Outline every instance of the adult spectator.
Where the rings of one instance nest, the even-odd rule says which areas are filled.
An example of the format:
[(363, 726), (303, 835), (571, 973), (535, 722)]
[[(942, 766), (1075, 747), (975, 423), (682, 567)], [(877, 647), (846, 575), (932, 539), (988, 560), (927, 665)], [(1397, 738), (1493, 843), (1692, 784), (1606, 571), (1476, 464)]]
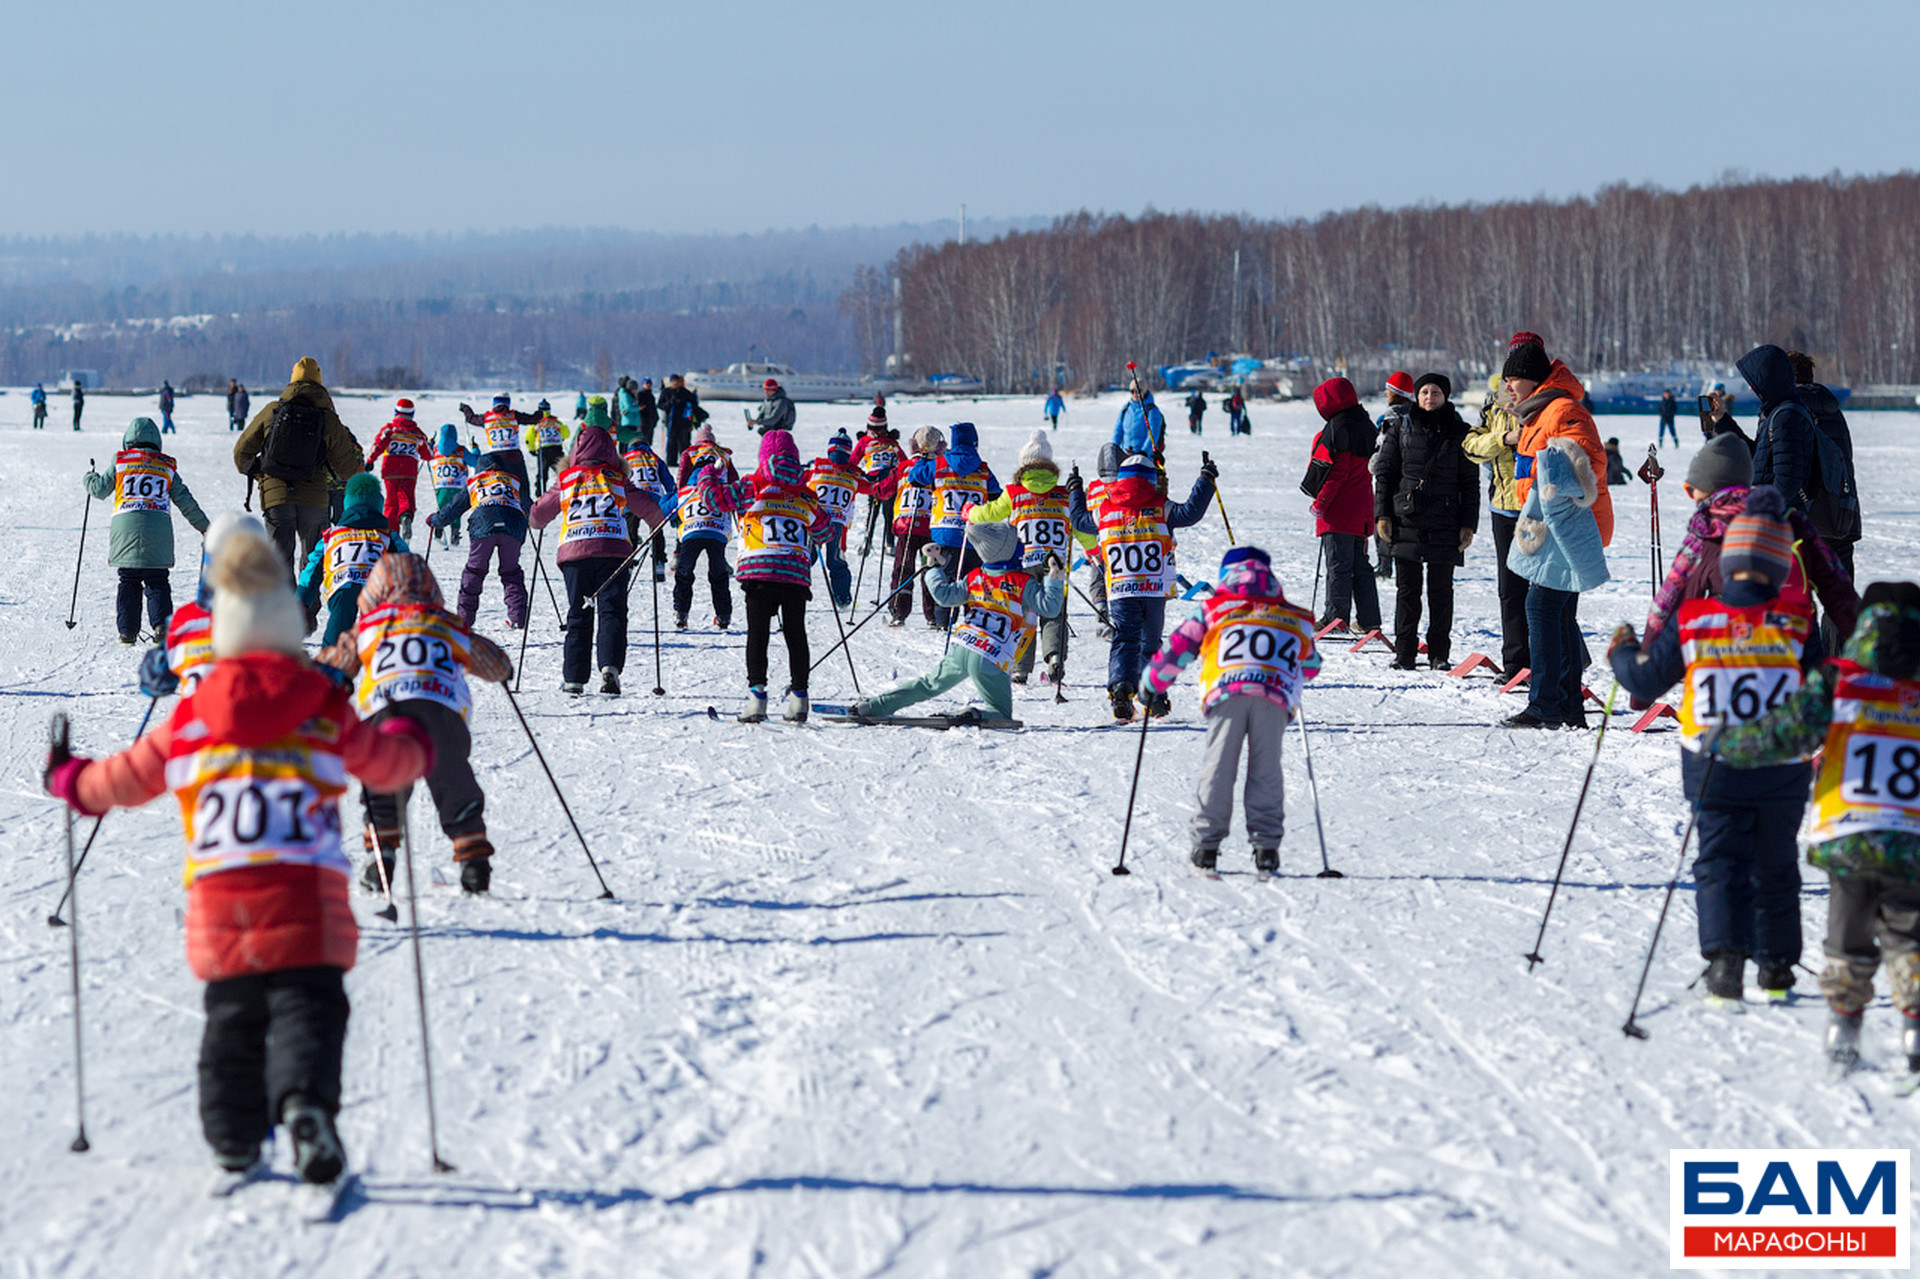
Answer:
[(162, 417), (161, 433), (177, 433), (172, 418), (172, 414), (175, 403), (175, 393), (168, 380), (163, 379), (163, 384), (158, 397), (158, 404)]
[(763, 400), (756, 414), (751, 414), (748, 419), (756, 432), (763, 436), (774, 430), (794, 431), (796, 414), (793, 403), (776, 379), (768, 377), (763, 384)]
[(1705, 405), (1700, 409), (1700, 423), (1704, 439), (1710, 440), (1720, 434), (1732, 434), (1739, 437), (1751, 455), (1755, 448), (1755, 440), (1746, 434), (1731, 413), (1732, 400), (1724, 383), (1715, 382), (1704, 396)]
[(242, 430), (249, 418), (250, 408), (250, 395), (244, 384), (238, 384), (230, 407), (230, 429), (237, 431)]
[(1659, 419), (1656, 445), (1664, 444), (1669, 434), (1673, 436), (1673, 446), (1678, 449), (1679, 445), (1676, 422), (1677, 418), (1677, 397), (1671, 388), (1662, 391), (1658, 404)]
[(643, 378), (634, 396), (639, 416), (639, 435), (642, 444), (650, 450), (653, 446), (653, 442), (660, 416), (651, 377)]
[(1443, 374), (1427, 373), (1415, 385), (1415, 402), (1395, 429), (1382, 433), (1373, 466), (1375, 534), (1391, 546), (1398, 574), (1394, 637), (1397, 670), (1415, 670), (1422, 608), (1422, 576), (1426, 578), (1428, 666), (1435, 669), (1449, 668), (1454, 605), (1453, 576), (1478, 528), (1477, 467), (1461, 448), (1469, 429), (1450, 401), (1451, 381)]
[(587, 419), (589, 405), (587, 396), (583, 390), (577, 394), (574, 410), (574, 421), (579, 422)]
[(683, 375), (676, 373), (668, 376), (657, 405), (666, 431), (666, 461), (670, 467), (677, 467), (679, 456), (690, 446), (694, 431), (710, 417), (699, 403), (697, 391), (686, 386)]
[(33, 412), (33, 429), (37, 430), (44, 429), (45, 422), (47, 417), (47, 398), (42, 384), (36, 382), (30, 394), (30, 400)]
[(1142, 454), (1152, 457), (1158, 462), (1164, 455), (1165, 424), (1163, 415), (1154, 403), (1151, 394), (1136, 375), (1130, 382), (1128, 403), (1121, 408), (1112, 436), (1112, 442), (1120, 448), (1123, 456)]
[(1223, 405), (1228, 416), (1230, 435), (1250, 434), (1247, 424), (1245, 402), (1243, 395), (1239, 389), (1234, 389)]
[(291, 379), (279, 396), (250, 420), (232, 450), (236, 468), (242, 475), (257, 476), (263, 519), (292, 576), (297, 563), (306, 563), (327, 521), (330, 477), (344, 479), (365, 469), (362, 450), (340, 419), (322, 382), (318, 361), (304, 356), (294, 366)]
[(614, 409), (616, 444), (622, 452), (640, 435), (642, 422), (638, 396), (638, 386), (629, 375), (621, 375), (617, 382)]
[(71, 395), (72, 407), (72, 422), (73, 430), (77, 432), (81, 429), (81, 422), (85, 398), (84, 389), (77, 375), (73, 380)]
[[(1377, 434), (1381, 437), (1403, 425), (1414, 398), (1414, 380), (1409, 372), (1396, 371), (1387, 378), (1385, 386), (1387, 397), (1386, 406), (1381, 416), (1374, 420)], [(1390, 580), (1394, 574), (1394, 559), (1390, 540), (1375, 536), (1374, 540), (1375, 576), (1381, 580)], [(1370, 465), (1377, 471), (1380, 459), (1377, 450)]]
[[(1581, 402), (1585, 390), (1562, 361), (1550, 359), (1539, 341), (1523, 341), (1509, 350), (1501, 374), (1517, 425), (1504, 439), (1516, 452), (1516, 493), (1522, 504), (1523, 525), (1538, 463), (1544, 451), (1565, 441), (1586, 458), (1584, 467), (1561, 454), (1572, 465), (1568, 482), (1578, 481), (1578, 491), (1541, 494), (1542, 519), (1562, 511), (1559, 501), (1573, 501), (1575, 509), (1590, 511), (1602, 551), (1612, 538), (1613, 514), (1605, 473), (1605, 450), (1593, 419)], [(1529, 578), (1527, 609), (1531, 677), (1528, 707), (1504, 722), (1512, 728), (1585, 727), (1581, 678), (1585, 663), (1577, 615), (1579, 593), (1594, 577), (1584, 544), (1569, 544), (1566, 528), (1585, 524), (1571, 519), (1565, 526), (1550, 520), (1559, 547), (1544, 561), (1521, 525), (1516, 526), (1517, 545), (1529, 560), (1512, 559), (1516, 571)], [(1551, 561), (1567, 571), (1536, 572), (1534, 566)]]
[(1755, 437), (1753, 485), (1771, 485), (1779, 489), (1789, 509), (1804, 514), (1809, 511), (1815, 479), (1815, 428), (1813, 416), (1799, 397), (1792, 366), (1784, 349), (1765, 343), (1746, 354), (1735, 364), (1761, 403)]
[(230, 428), (232, 428), (236, 416), (235, 405), (239, 385), (236, 378), (230, 378), (228, 387), (226, 391), (226, 399)]
[(1510, 569), (1509, 558), (1521, 504), (1516, 485), (1516, 455), (1506, 436), (1518, 426), (1504, 400), (1500, 375), (1489, 378), (1487, 399), (1482, 406), (1479, 423), (1468, 434), (1462, 446), (1468, 457), (1486, 467), (1490, 521), (1498, 563), (1497, 588), (1502, 631), (1501, 670), (1510, 679), (1528, 668), (1529, 657), (1526, 606), (1529, 583)]
[(1315, 441), (1309, 477), (1319, 477), (1311, 507), (1322, 548), (1328, 585), (1327, 605), (1317, 624), (1321, 630), (1342, 619), (1364, 632), (1378, 628), (1381, 619), (1376, 581), (1367, 564), (1365, 540), (1372, 526), (1373, 492), (1368, 463), (1376, 448), (1377, 433), (1349, 380), (1336, 376), (1315, 388), (1313, 400), (1325, 424)]
[[(1850, 427), (1837, 397), (1830, 389), (1815, 380), (1815, 361), (1804, 352), (1788, 351), (1788, 358), (1793, 370), (1799, 398), (1813, 418), (1815, 427), (1838, 447), (1845, 459), (1849, 472), (1856, 474)], [(1836, 523), (1834, 527), (1821, 527), (1822, 517), (1818, 510), (1814, 511), (1816, 528), (1835, 553), (1850, 579), (1854, 578), (1854, 548), (1863, 533), (1857, 508), (1849, 520)], [(1838, 647), (1829, 645), (1828, 652), (1839, 652)]]
[(1208, 406), (1201, 390), (1196, 389), (1185, 402), (1188, 412), (1190, 433), (1202, 434), (1202, 420)]

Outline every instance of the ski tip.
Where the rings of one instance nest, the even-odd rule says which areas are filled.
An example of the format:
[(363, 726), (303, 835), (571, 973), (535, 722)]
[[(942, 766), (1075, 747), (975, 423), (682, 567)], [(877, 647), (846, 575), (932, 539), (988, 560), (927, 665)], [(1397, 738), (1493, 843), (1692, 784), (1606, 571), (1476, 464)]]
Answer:
[(51, 928), (59, 928), (67, 926), (66, 922), (59, 914), (50, 914), (47, 918), (47, 925)]
[(1329, 867), (1316, 874), (1316, 878), (1327, 879), (1337, 879), (1345, 877), (1343, 873)]
[(87, 1153), (90, 1149), (90, 1143), (83, 1130), (76, 1135), (70, 1146), (70, 1150), (75, 1153)]

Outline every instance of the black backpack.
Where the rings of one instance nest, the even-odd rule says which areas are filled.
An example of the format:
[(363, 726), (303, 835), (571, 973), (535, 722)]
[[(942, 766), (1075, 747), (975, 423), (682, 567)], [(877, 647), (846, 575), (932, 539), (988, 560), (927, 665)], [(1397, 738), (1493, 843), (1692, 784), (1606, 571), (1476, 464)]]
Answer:
[(1829, 543), (1856, 543), (1862, 535), (1862, 521), (1853, 471), (1839, 443), (1816, 424), (1811, 431), (1814, 443), (1811, 472), (1807, 481), (1808, 514), (1820, 536)]
[(316, 479), (324, 455), (326, 419), (325, 410), (306, 398), (297, 398), (276, 404), (267, 431), (261, 458), (261, 468), (265, 475), (291, 483), (305, 483)]

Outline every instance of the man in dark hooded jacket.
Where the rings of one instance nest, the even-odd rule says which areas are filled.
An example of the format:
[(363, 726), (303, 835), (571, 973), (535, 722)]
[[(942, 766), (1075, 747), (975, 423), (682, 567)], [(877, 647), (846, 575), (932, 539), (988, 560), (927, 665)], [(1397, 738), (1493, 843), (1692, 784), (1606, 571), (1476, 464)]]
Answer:
[(1737, 367), (1760, 401), (1760, 415), (1756, 430), (1753, 483), (1778, 488), (1790, 509), (1806, 514), (1809, 510), (1815, 467), (1815, 421), (1800, 397), (1789, 358), (1782, 348), (1769, 344), (1756, 347), (1737, 362)]
[[(1804, 352), (1790, 351), (1786, 354), (1794, 372), (1797, 393), (1814, 420), (1815, 427), (1838, 447), (1851, 471), (1854, 467), (1854, 454), (1849, 424), (1834, 392), (1815, 380), (1815, 361)], [(1856, 510), (1845, 528), (1818, 528), (1821, 535), (1835, 551), (1850, 578), (1854, 576), (1854, 546), (1863, 533)]]
[(796, 420), (796, 413), (791, 399), (776, 379), (768, 377), (763, 384), (764, 397), (757, 414), (748, 414), (748, 421), (755, 431), (762, 436), (773, 430), (793, 431)]

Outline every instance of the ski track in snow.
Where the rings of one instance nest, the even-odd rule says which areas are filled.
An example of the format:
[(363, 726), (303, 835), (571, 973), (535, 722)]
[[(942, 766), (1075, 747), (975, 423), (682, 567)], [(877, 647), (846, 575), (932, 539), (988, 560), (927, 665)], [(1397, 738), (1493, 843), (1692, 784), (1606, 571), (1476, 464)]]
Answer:
[[(1673, 734), (1610, 733), (1537, 972), (1525, 964), (1593, 738), (1492, 728), (1521, 704), (1487, 680), (1388, 672), (1386, 651), (1334, 645), (1308, 701), (1331, 859), (1348, 877), (1323, 881), (1297, 731), (1286, 742), (1290, 822), (1277, 883), (1252, 879), (1243, 835), (1227, 843), (1217, 884), (1184, 866), (1200, 740), (1193, 679), (1175, 686), (1175, 715), (1150, 733), (1126, 879), (1111, 877), (1138, 733), (1109, 724), (1093, 616), (1074, 597), (1066, 706), (1040, 683), (1016, 693), (1025, 733), (738, 724), (743, 633), (714, 634), (702, 578), (688, 633), (663, 632), (664, 698), (652, 697), (652, 589), (636, 584), (625, 697), (562, 697), (553, 609), (536, 580), (522, 705), (619, 900), (606, 903), (499, 690), (476, 684), (475, 755), (499, 852), (491, 898), (463, 899), (423, 792), (412, 813), (445, 1175), (430, 1173), (408, 935), (355, 889), (363, 928), (340, 1127), (362, 1180), (336, 1226), (302, 1226), (283, 1183), (212, 1201), (194, 1097), (200, 995), (182, 957), (179, 822), (171, 800), (108, 817), (80, 886), (91, 1154), (74, 1156), (67, 937), (44, 922), (63, 885), (59, 811), (37, 789), (48, 716), (67, 709), (81, 752), (122, 748), (146, 705), (113, 632), (106, 507), (91, 512), (76, 629), (65, 628), (86, 459), (110, 463), (121, 428), (149, 402), (95, 396), (84, 433), (26, 431), (26, 396), (0, 396), (0, 518), (13, 533), (0, 573), (0, 720), (7, 730), (0, 880), (1, 1251), (8, 1275), (499, 1274), (919, 1275), (1306, 1274), (1616, 1275), (1665, 1269), (1670, 1147), (1914, 1146), (1920, 1126), (1884, 1085), (1901, 1063), (1884, 997), (1862, 1043), (1874, 1072), (1829, 1084), (1819, 1066), (1823, 1007), (1804, 973), (1799, 1003), (1726, 1017), (1695, 1004), (1692, 886), (1684, 879), (1640, 1015), (1650, 1042), (1619, 1033), (1684, 821)], [(1290, 591), (1308, 597), (1317, 549), (1296, 483), (1317, 420), (1309, 405), (1255, 406), (1253, 437), (1171, 435), (1171, 473), (1183, 495), (1205, 445), (1218, 460), (1235, 533), (1269, 548)], [(1920, 518), (1895, 483), (1920, 461), (1913, 413), (1854, 416), (1867, 529), (1861, 577), (1912, 572)], [(1615, 581), (1581, 604), (1591, 649), (1647, 607), (1648, 496), (1639, 482), (1616, 492)], [(184, 397), (170, 448), (210, 512), (241, 497), (219, 397)], [(1038, 398), (891, 405), (902, 431), (971, 417), (1002, 480), (1037, 413)], [(868, 693), (932, 666), (941, 647), (915, 615), (904, 630), (867, 626), (852, 645)], [(1497, 651), (1491, 537), (1483, 531), (1459, 576), (1455, 655)], [(1055, 450), (1089, 474), (1119, 401), (1073, 401)], [(1209, 575), (1227, 538), (1215, 516), (1179, 538), (1184, 573)], [(809, 457), (865, 410), (806, 405), (798, 440)], [(1690, 443), (1668, 461), (1664, 546), (1679, 546)], [(1806, 965), (1820, 965), (1825, 877), (1805, 871)], [(844, 658), (834, 653), (812, 683), (819, 701), (853, 701)], [(176, 602), (193, 591), (199, 541), (177, 520)], [(388, 402), (343, 398), (344, 418), (368, 442)], [(1654, 421), (1605, 418), (1636, 466)], [(478, 629), (507, 641), (498, 581), (489, 581)], [(751, 458), (751, 437), (718, 405), (721, 440)], [(838, 637), (817, 603), (808, 623), (816, 658)], [(419, 420), (435, 428), (459, 397), (425, 395)], [(450, 595), (459, 559), (433, 555)]]

